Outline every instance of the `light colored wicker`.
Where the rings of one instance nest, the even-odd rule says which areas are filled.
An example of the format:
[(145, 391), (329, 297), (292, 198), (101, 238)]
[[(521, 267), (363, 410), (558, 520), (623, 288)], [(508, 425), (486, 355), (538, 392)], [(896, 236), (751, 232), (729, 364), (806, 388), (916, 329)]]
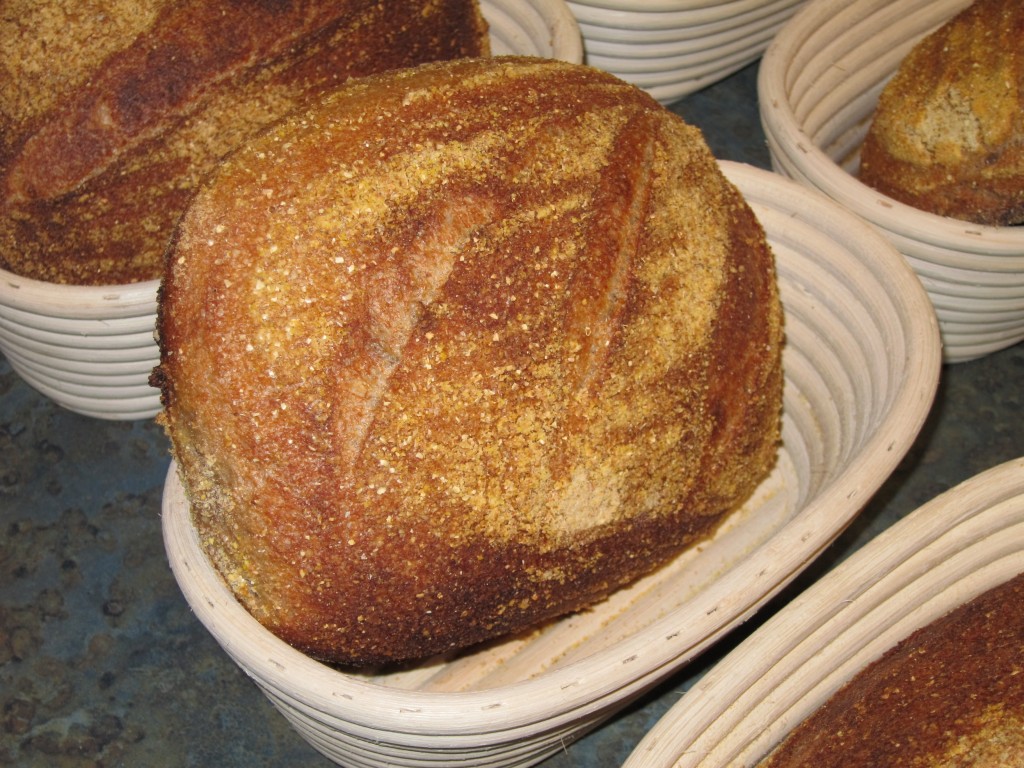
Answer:
[(0, 348), (16, 372), (30, 385), (59, 404), (84, 415), (109, 419), (149, 418), (159, 407), (158, 395), (146, 382), (159, 357), (153, 336), (158, 281), (118, 286), (86, 287), (57, 285), (23, 278), (0, 269)]
[[(89, 287), (60, 285), (27, 279), (0, 268), (0, 350), (26, 383), (65, 408), (87, 416), (111, 420), (131, 420), (151, 417), (160, 411), (159, 393), (147, 384), (150, 372), (159, 361), (159, 352), (153, 337), (159, 281), (155, 280), (129, 285)], [(582, 61), (582, 42), (576, 21), (562, 0), (481, 0), (481, 7), (488, 22), (493, 53), (542, 56), (578, 63)]]
[(480, 0), (481, 9), (488, 22), (493, 55), (530, 55), (578, 63), (583, 62), (583, 47), (581, 35), (577, 22), (564, 0)]
[[(905, 256), (934, 300), (942, 331), (945, 361), (958, 362), (983, 356), (1024, 339), (1024, 227), (986, 227), (926, 213), (882, 195), (858, 180), (859, 150), (869, 126), (881, 90), (915, 42), (969, 4), (968, 0), (853, 0), (839, 7), (831, 0), (812, 0), (786, 24), (764, 55), (759, 72), (759, 106), (774, 169), (826, 194), (878, 227)], [(989, 305), (998, 316), (989, 318), (977, 299)]]
[(669, 103), (718, 81), (760, 57), (772, 38), (803, 2), (799, 0), (682, 0), (646, 3), (608, 0), (570, 0), (569, 5), (578, 20), (583, 37), (587, 63), (610, 72), (646, 90), (663, 103)]
[(939, 331), (927, 295), (897, 252), (875, 231), (831, 202), (778, 175), (726, 161), (722, 167), (752, 204), (776, 253), (787, 333), (782, 450), (777, 467), (744, 508), (733, 515), (712, 540), (680, 556), (675, 562), (588, 611), (562, 619), (533, 634), (504, 640), (458, 658), (435, 660), (398, 673), (354, 675), (332, 670), (295, 651), (260, 626), (234, 599), (202, 553), (174, 467), (168, 475), (163, 508), (164, 542), (177, 581), (200, 621), (310, 743), (340, 765), (451, 765), (526, 766), (540, 761), (595, 726), (742, 622), (809, 564), (853, 518), (907, 451), (930, 408), (940, 365)]
[(625, 764), (625, 768), (737, 768), (756, 764), (799, 723), (823, 704), (841, 685), (906, 636), (982, 592), (1024, 571), (1024, 461), (1023, 457), (988, 470), (936, 498), (877, 537), (787, 605), (703, 677), (646, 736)]

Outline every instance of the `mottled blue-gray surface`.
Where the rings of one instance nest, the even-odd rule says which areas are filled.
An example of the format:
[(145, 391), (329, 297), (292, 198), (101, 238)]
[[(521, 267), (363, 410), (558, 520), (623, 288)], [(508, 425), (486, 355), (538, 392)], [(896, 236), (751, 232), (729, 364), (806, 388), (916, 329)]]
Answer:
[[(159, 504), (169, 459), (164, 434), (150, 421), (123, 423), (97, 421), (65, 412), (28, 388), (0, 358), (0, 765), (55, 768), (97, 766), (225, 768), (275, 766), (323, 768), (331, 764), (297, 736), (191, 614), (167, 566), (160, 533)], [(906, 459), (849, 530), (795, 586), (797, 590), (900, 517), (969, 476), (1024, 453), (1024, 345), (979, 360), (945, 368), (933, 414)], [(757, 624), (757, 618), (718, 647), (593, 732), (543, 764), (547, 768), (601, 768), (621, 765), (641, 737), (714, 659)], [(702, 129), (716, 156), (767, 167), (768, 158), (755, 107), (756, 65), (672, 107)]]

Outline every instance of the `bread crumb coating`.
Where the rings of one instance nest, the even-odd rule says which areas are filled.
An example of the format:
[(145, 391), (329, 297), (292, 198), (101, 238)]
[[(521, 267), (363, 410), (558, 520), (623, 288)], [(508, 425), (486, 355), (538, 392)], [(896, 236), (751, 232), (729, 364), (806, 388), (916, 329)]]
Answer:
[(1024, 765), (1024, 593), (1024, 574), (993, 588), (912, 634), (846, 684), (821, 708), (800, 725), (761, 766), (765, 768), (816, 765), (867, 766), (909, 766), (917, 768), (1019, 768)]
[(776, 454), (781, 396), (781, 319), (771, 254), (751, 210), (721, 174), (699, 133), (634, 87), (591, 68), (511, 56), (426, 66), (353, 82), (315, 109), (287, 120), (237, 153), (201, 191), (178, 228), (162, 290), (159, 324), (162, 361), (153, 382), (163, 388), (165, 419), (207, 552), (252, 613), (283, 638), (322, 659), (361, 664), (413, 658), (460, 648), (587, 605), (655, 567), (709, 533), (765, 476)]
[(429, 61), (488, 54), (487, 25), (475, 0), (343, 0), (304, 2), (197, 3), (180, 0), (46, 0), (8, 0), (0, 9), (0, 246), (0, 266), (24, 277), (65, 284), (108, 285), (159, 279), (170, 232), (200, 182), (226, 154), (287, 113), (307, 106), (351, 77)]
[(882, 93), (862, 150), (860, 178), (867, 184), (901, 202), (932, 213), (981, 224), (1000, 226), (1024, 223), (1024, 5), (1018, 0), (977, 0), (914, 46)]

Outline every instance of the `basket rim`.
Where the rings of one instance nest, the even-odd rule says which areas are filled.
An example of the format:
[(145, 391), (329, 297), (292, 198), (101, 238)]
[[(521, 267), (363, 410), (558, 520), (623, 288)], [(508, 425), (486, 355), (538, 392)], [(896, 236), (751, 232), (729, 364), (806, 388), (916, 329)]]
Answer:
[[(803, 130), (794, 113), (785, 84), (790, 64), (802, 49), (815, 43), (815, 31), (835, 14), (834, 5), (826, 0), (813, 0), (798, 10), (765, 51), (758, 75), (758, 89), (761, 118), (773, 154), (782, 155), (809, 183), (867, 220), (898, 236), (937, 247), (935, 262), (967, 269), (1007, 272), (1024, 270), (1024, 227), (1005, 227), (976, 224), (919, 210), (878, 192), (844, 170), (810, 139)], [(874, 8), (880, 0), (852, 0), (844, 9), (844, 13), (856, 14)], [(935, 0), (949, 7), (951, 16), (971, 0)]]
[[(517, 734), (535, 734), (538, 723), (547, 730), (587, 717), (652, 684), (755, 611), (770, 595), (750, 597), (743, 588), (759, 578), (782, 586), (800, 571), (810, 550), (816, 555), (836, 533), (812, 532), (812, 520), (819, 516), (837, 519), (837, 510), (857, 511), (894, 467), (924, 422), (937, 386), (941, 355), (937, 323), (925, 291), (891, 244), (863, 222), (824, 197), (778, 175), (738, 163), (722, 161), (723, 171), (742, 191), (760, 184), (768, 201), (786, 200), (800, 218), (829, 214), (831, 226), (850, 228), (857, 233), (857, 248), (876, 254), (875, 277), (884, 273), (883, 291), (895, 307), (907, 308), (899, 317), (905, 336), (904, 359), (894, 361), (898, 383), (885, 408), (885, 417), (845, 468), (774, 536), (722, 578), (723, 587), (715, 596), (697, 595), (685, 605), (694, 617), (718, 612), (735, 620), (694, 646), (680, 647), (678, 617), (671, 614), (655, 621), (642, 633), (585, 658), (554, 669), (537, 678), (492, 688), (449, 693), (393, 689), (326, 667), (280, 641), (256, 622), (234, 599), (222, 582), (212, 587), (217, 594), (187, 595), (201, 621), (219, 621), (218, 612), (229, 609), (247, 629), (245, 641), (218, 637), (227, 652), (264, 687), (286, 676), (312, 682), (309, 698), (325, 718), (343, 721), (347, 727), (368, 728), (401, 723), (387, 735), (412, 746), (463, 740), (502, 742)], [(174, 554), (191, 527), (186, 521), (183, 534), (180, 506), (183, 495), (174, 464), (169, 470), (164, 502), (164, 534), (173, 568), (187, 593), (202, 563), (185, 562)], [(628, 678), (610, 671), (629, 669)], [(557, 713), (546, 707), (557, 702)]]
[[(638, 9), (633, 2), (628, 4), (609, 2), (579, 2), (575, 0), (567, 0), (568, 5), (581, 25), (631, 31), (640, 33), (668, 31), (680, 27), (686, 27), (730, 19), (742, 14), (755, 13), (764, 5), (787, 2), (787, 0), (700, 0), (693, 2), (682, 0), (653, 0), (663, 7), (659, 11), (652, 8)], [(790, 6), (798, 4), (802, 0), (788, 0)]]
[[(722, 751), (742, 751), (746, 762), (763, 757), (787, 732), (826, 700), (832, 691), (905, 635), (983, 591), (1023, 571), (1019, 555), (1024, 552), (1024, 456), (987, 469), (936, 496), (885, 530), (795, 598), (718, 663), (703, 677), (700, 688), (683, 696), (641, 740), (623, 768), (661, 768), (697, 765), (696, 756), (705, 756), (731, 738), (734, 742)], [(819, 655), (826, 645), (835, 649), (843, 636), (862, 641), (853, 660), (835, 675), (836, 661)], [(968, 544), (983, 548), (976, 554), (959, 562), (948, 549)], [(1008, 504), (1020, 510), (1014, 520), (997, 513)], [(912, 610), (931, 601), (932, 607), (907, 619)], [(870, 643), (883, 632), (890, 634), (873, 649)], [(936, 589), (929, 597), (926, 587), (934, 578)], [(958, 544), (939, 547), (944, 538)], [(804, 627), (798, 638), (791, 628)], [(720, 762), (698, 763), (713, 768)]]
[(156, 279), (133, 283), (90, 286), (53, 283), (21, 276), (0, 267), (0, 305), (5, 305), (25, 312), (62, 318), (87, 320), (99, 318), (128, 317), (145, 314), (155, 311), (157, 294), (160, 280)]
[(482, 14), (491, 25), (495, 22), (488, 17), (488, 11), (514, 12), (526, 9), (534, 11), (540, 18), (547, 30), (551, 47), (550, 58), (578, 64), (583, 62), (584, 58), (583, 38), (576, 18), (564, 0), (479, 0)]

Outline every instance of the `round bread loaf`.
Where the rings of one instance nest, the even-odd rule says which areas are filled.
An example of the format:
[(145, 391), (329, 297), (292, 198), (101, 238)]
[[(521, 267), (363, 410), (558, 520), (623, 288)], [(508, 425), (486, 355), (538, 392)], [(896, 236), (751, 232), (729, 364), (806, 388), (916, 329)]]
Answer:
[(327, 0), (246, 3), (169, 0), (12, 0), (0, 12), (0, 252), (0, 266), (24, 277), (52, 282), (83, 285), (119, 284), (158, 279), (172, 228), (199, 181), (225, 154), (272, 122), (353, 76), (457, 56), (478, 56), (489, 52), (486, 26), (475, 0)]
[(753, 212), (721, 172), (699, 133), (635, 87), (594, 69), (547, 60), (500, 57), (426, 66), (353, 81), (313, 110), (291, 117), (233, 155), (200, 191), (177, 228), (161, 290), (158, 320), (161, 361), (152, 382), (161, 388), (167, 428), (203, 546), (241, 603), (277, 636), (316, 657), (345, 664), (384, 664), (462, 648), (589, 605), (703, 538), (767, 475), (778, 449), (781, 393), (781, 318), (772, 255)]
[(910, 52), (883, 91), (862, 149), (860, 179), (880, 192), (920, 210), (982, 224), (1002, 226), (1024, 222), (1024, 4), (1019, 0), (979, 0), (922, 40)]
[(789, 735), (761, 765), (765, 768), (803, 768), (807, 766), (913, 766), (917, 768), (1024, 768), (1024, 574), (986, 592), (911, 635), (857, 675)]

